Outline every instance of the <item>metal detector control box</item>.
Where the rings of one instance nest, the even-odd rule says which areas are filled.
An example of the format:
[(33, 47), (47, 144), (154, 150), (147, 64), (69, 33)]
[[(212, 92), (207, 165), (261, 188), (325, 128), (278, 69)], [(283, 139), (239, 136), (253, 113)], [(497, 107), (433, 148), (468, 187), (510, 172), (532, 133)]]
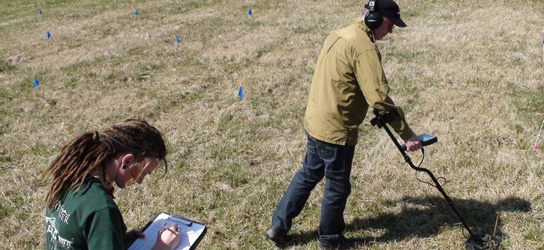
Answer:
[[(422, 146), (425, 146), (430, 145), (438, 141), (437, 137), (436, 136), (425, 133), (418, 136), (420, 139), (422, 143)], [(407, 149), (405, 144), (401, 145), (402, 150), (405, 151)]]
[(437, 137), (436, 136), (425, 133), (418, 136), (421, 140), (422, 141), (422, 145), (425, 146), (430, 145), (438, 141)]

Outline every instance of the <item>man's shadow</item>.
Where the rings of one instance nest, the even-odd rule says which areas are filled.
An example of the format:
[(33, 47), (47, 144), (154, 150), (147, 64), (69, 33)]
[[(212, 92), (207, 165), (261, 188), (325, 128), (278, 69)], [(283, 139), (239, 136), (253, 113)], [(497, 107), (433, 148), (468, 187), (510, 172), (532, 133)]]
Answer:
[[(346, 224), (346, 232), (354, 231), (382, 229), (384, 233), (377, 237), (350, 239), (347, 248), (354, 246), (370, 245), (376, 242), (382, 242), (397, 241), (415, 237), (424, 238), (437, 235), (442, 227), (454, 227), (462, 226), (460, 221), (444, 198), (440, 196), (430, 196), (418, 198), (407, 196), (399, 200), (388, 200), (382, 203), (384, 207), (397, 207), (400, 202), (401, 212), (382, 213), (375, 217), (365, 218), (357, 218)], [(499, 201), (495, 204), (476, 200), (452, 199), (453, 203), (472, 231), (476, 234), (493, 234), (495, 227), (497, 213), (508, 212), (527, 212), (531, 210), (531, 203), (518, 197), (509, 197)], [(293, 244), (298, 245), (302, 245), (316, 240), (318, 235), (316, 230), (293, 235)], [(499, 221), (496, 234), (500, 236), (502, 234)], [(465, 234), (468, 234), (465, 229)]]

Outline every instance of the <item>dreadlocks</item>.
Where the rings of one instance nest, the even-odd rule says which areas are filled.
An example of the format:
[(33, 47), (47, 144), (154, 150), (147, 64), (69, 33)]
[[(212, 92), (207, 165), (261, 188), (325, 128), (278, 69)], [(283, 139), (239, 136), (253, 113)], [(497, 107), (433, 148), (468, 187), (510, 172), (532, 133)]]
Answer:
[[(82, 134), (76, 137), (64, 146), (61, 153), (43, 174), (44, 176), (53, 178), (52, 184), (46, 198), (48, 208), (52, 208), (56, 203), (63, 199), (67, 192), (78, 184), (79, 185), (75, 192), (78, 192), (86, 177), (91, 173), (97, 170), (101, 170), (105, 178), (105, 162), (110, 159), (122, 153), (130, 153), (134, 155), (136, 163), (142, 161), (146, 158), (155, 158), (164, 161), (165, 165), (165, 171), (167, 171), (167, 164), (165, 158), (167, 152), (165, 144), (159, 131), (145, 121), (141, 120), (130, 119), (118, 124), (104, 129), (100, 131), (88, 132)], [(113, 195), (113, 188), (109, 192)]]

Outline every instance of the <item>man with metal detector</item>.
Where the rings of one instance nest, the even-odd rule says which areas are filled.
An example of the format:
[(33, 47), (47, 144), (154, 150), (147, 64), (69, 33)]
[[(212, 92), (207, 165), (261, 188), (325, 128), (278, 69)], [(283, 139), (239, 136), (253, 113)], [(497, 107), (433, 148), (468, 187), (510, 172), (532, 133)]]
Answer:
[(408, 26), (401, 20), (399, 6), (392, 0), (371, 0), (365, 6), (364, 17), (347, 27), (337, 30), (327, 37), (318, 59), (312, 81), (305, 117), (305, 126), (307, 138), (307, 152), (302, 168), (297, 171), (276, 209), (272, 218), (272, 225), (266, 233), (267, 237), (279, 245), (286, 245), (292, 239), (287, 233), (291, 227), (293, 218), (299, 215), (311, 192), (318, 182), (324, 177), (326, 178), (325, 189), (321, 208), (320, 223), (318, 229), (320, 248), (338, 248), (345, 240), (342, 233), (345, 228), (343, 214), (348, 197), (351, 191), (350, 174), (354, 150), (358, 137), (358, 127), (363, 122), (369, 107), (377, 109), (405, 142), (408, 151), (420, 150), (421, 142), (407, 124), (402, 111), (388, 95), (389, 87), (381, 62), (381, 55), (375, 43), (393, 31), (394, 26), (403, 27)]

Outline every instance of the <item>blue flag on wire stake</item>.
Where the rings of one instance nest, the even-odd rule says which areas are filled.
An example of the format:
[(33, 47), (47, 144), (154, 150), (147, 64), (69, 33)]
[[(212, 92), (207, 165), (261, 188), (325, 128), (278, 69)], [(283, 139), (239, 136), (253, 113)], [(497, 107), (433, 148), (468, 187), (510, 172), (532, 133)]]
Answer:
[(34, 82), (34, 88), (36, 89), (38, 87), (39, 83), (38, 79), (37, 79), (35, 75)]
[(47, 39), (50, 39), (51, 38), (51, 34), (48, 30), (46, 34)]
[(176, 35), (176, 40), (175, 38), (176, 42), (176, 43), (180, 43), (180, 39), (178, 35)]
[(140, 15), (139, 9), (137, 9), (135, 13), (137, 17), (138, 16)]
[(41, 8), (39, 8), (39, 15), (42, 15), (43, 13)]
[(253, 12), (252, 14), (252, 10), (250, 6), (248, 10), (248, 15), (251, 16), (252, 16)]
[(241, 101), (244, 99), (244, 95), (242, 86), (240, 86), (239, 91), (239, 97)]

